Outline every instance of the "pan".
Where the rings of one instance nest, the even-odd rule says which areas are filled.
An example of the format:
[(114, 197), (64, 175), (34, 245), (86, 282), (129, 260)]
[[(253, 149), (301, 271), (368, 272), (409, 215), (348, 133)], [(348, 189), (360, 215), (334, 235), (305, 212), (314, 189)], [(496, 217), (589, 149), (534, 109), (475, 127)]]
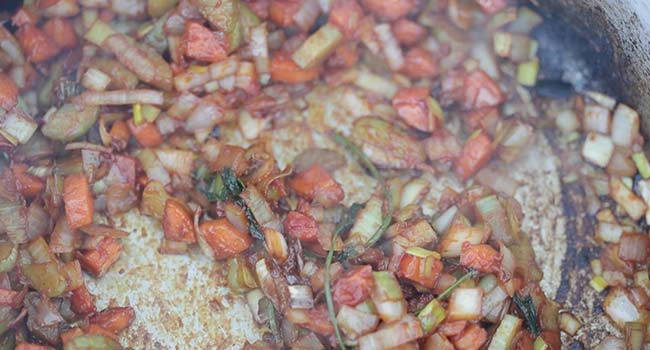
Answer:
[[(239, 349), (263, 339), (267, 329), (254, 321), (245, 300), (227, 289), (227, 264), (209, 259), (197, 249), (186, 255), (168, 255), (151, 248), (159, 245), (163, 230), (158, 222), (134, 209), (116, 220), (115, 226), (130, 233), (124, 240), (125, 252), (102, 279), (87, 279), (89, 291), (97, 296), (96, 302), (99, 309), (111, 306), (132, 305), (137, 315), (132, 326), (123, 333), (123, 345), (132, 349)], [(545, 20), (532, 34), (539, 41), (540, 73), (536, 93), (558, 97), (574, 91), (602, 91), (636, 108), (640, 112), (643, 131), (650, 128), (650, 43), (647, 38), (650, 33), (650, 5), (641, 1), (573, 0), (543, 0), (525, 4), (544, 15)], [(525, 155), (512, 164), (511, 177), (521, 184), (513, 196), (523, 205), (524, 217), (521, 228), (530, 235), (537, 262), (545, 276), (540, 285), (546, 294), (582, 320), (583, 326), (574, 337), (562, 334), (563, 349), (592, 349), (607, 335), (623, 336), (608, 320), (601, 306), (604, 296), (588, 286), (592, 273), (590, 262), (600, 253), (593, 236), (596, 222), (593, 217), (583, 214), (588, 211), (584, 189), (578, 182), (564, 181), (571, 170), (563, 160), (564, 152), (555, 134), (539, 134)], [(270, 142), (277, 146), (273, 155), (281, 169), (301, 152), (314, 147), (332, 147), (327, 141), (288, 122), (287, 126), (273, 133)], [(361, 171), (337, 172), (336, 179), (346, 191), (345, 205), (367, 200), (372, 194), (373, 180)], [(431, 203), (437, 202), (439, 193), (446, 187), (458, 186), (454, 178), (438, 177), (431, 180)], [(247, 141), (233, 137), (228, 143), (248, 146)], [(17, 2), (9, 1), (2, 4), (10, 14)], [(322, 100), (332, 99), (325, 91)]]

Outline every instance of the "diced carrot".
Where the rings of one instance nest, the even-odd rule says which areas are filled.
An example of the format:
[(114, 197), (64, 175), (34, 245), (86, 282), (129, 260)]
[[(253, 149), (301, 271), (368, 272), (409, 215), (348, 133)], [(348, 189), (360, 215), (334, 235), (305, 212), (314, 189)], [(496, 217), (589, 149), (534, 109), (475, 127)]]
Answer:
[(356, 34), (360, 21), (363, 16), (363, 10), (356, 0), (336, 0), (332, 3), (329, 15), (329, 23), (339, 28), (346, 37), (351, 38)]
[(456, 160), (454, 164), (454, 170), (457, 176), (463, 181), (467, 180), (487, 164), (494, 152), (492, 141), (484, 131), (478, 131), (473, 134), (465, 143), (462, 151), (460, 155)]
[(500, 11), (505, 8), (507, 4), (506, 0), (476, 0), (476, 1), (485, 13), (489, 14), (493, 14)]
[(42, 29), (51, 36), (59, 47), (64, 48), (72, 48), (76, 47), (78, 43), (77, 36), (75, 32), (74, 28), (70, 21), (62, 19), (57, 17), (49, 20), (43, 25)]
[(415, 8), (416, 4), (415, 0), (362, 0), (363, 5), (370, 11), (377, 15), (381, 18), (390, 21), (398, 19), (408, 14), (411, 10)]
[(185, 207), (178, 201), (173, 199), (169, 199), (166, 201), (163, 218), (163, 226), (165, 238), (171, 240), (192, 243), (196, 242), (195, 232), (194, 231), (192, 218)]
[(354, 66), (357, 62), (359, 58), (359, 54), (357, 48), (357, 43), (353, 42), (349, 42), (338, 46), (332, 54), (327, 60), (327, 65), (331, 67), (342, 68), (350, 68)]
[[(432, 161), (448, 162), (458, 157), (461, 151), (461, 146), (456, 137), (445, 128), (440, 128), (435, 131), (430, 138), (424, 140), (423, 145), (428, 158)], [(441, 198), (439, 206), (447, 208), (452, 204), (446, 205), (458, 195), (448, 188), (445, 189), (451, 191), (451, 193), (447, 193), (443, 192), (443, 197), (446, 193), (448, 195)]]
[(122, 142), (128, 142), (131, 135), (127, 123), (122, 120), (116, 120), (112, 125), (109, 133), (112, 139), (118, 140)]
[(405, 18), (403, 18), (393, 22), (391, 28), (393, 33), (395, 37), (401, 44), (406, 45), (414, 45), (420, 42), (427, 35), (427, 31), (424, 27), (413, 21)]
[(80, 287), (72, 291), (70, 299), (71, 307), (72, 311), (78, 315), (83, 316), (96, 312), (96, 308), (94, 298), (89, 292), (85, 284)]
[(479, 350), (483, 344), (487, 341), (488, 332), (477, 324), (473, 323), (466, 327), (462, 333), (454, 337), (452, 340), (456, 350)]
[(270, 68), (271, 78), (276, 81), (290, 84), (307, 82), (315, 79), (320, 75), (320, 67), (315, 67), (307, 69), (301, 69), (285, 52), (278, 52), (271, 58)]
[(283, 27), (287, 27), (291, 26), (294, 22), (294, 16), (302, 6), (302, 1), (292, 0), (271, 0), (268, 10), (270, 19), (277, 24)]
[(401, 258), (399, 266), (399, 275), (425, 287), (430, 289), (434, 288), (443, 268), (442, 262), (432, 256), (424, 258), (405, 253)]
[(38, 4), (40, 9), (45, 9), (56, 4), (60, 1), (63, 1), (61, 0), (40, 0)]
[(44, 62), (56, 56), (60, 52), (60, 48), (52, 38), (40, 29), (31, 25), (26, 25), (17, 32), (16, 36), (21, 46), (29, 61), (36, 63)]
[(28, 25), (34, 25), (39, 21), (36, 15), (25, 7), (21, 7), (11, 18), (12, 24), (19, 28)]
[(425, 87), (407, 87), (399, 90), (392, 100), (392, 104), (398, 115), (406, 124), (421, 131), (427, 132), (431, 132), (436, 129), (439, 119), (435, 116), (429, 108), (428, 100), (429, 98), (429, 89)]
[(358, 266), (348, 271), (340, 278), (336, 282), (333, 289), (333, 300), (339, 305), (355, 306), (369, 297), (374, 284), (374, 279), (372, 273), (372, 268), (369, 264), (364, 266)]
[(24, 197), (28, 198), (32, 198), (37, 196), (44, 190), (45, 186), (45, 182), (38, 177), (31, 174), (27, 173), (27, 166), (24, 164), (14, 164), (11, 168), (13, 173), (16, 180), (16, 186), (18, 190)]
[(465, 126), (470, 130), (475, 130), (479, 128), (484, 130), (489, 133), (494, 133), (496, 129), (497, 124), (499, 121), (499, 111), (497, 107), (489, 107), (487, 108), (477, 109), (467, 112), (464, 116)]
[(22, 342), (18, 342), (18, 343), (14, 349), (15, 350), (54, 350), (54, 348), (49, 346), (32, 343)]
[(6, 289), (0, 288), (0, 305), (5, 306), (9, 306), (15, 308), (22, 305), (24, 298), (27, 293), (27, 289), (23, 289), (22, 291), (15, 291), (10, 289)]
[(497, 106), (505, 101), (505, 96), (496, 82), (482, 70), (476, 69), (464, 77), (464, 92), (462, 104), (462, 109), (469, 110)]
[(66, 278), (68, 284), (67, 291), (70, 291), (78, 288), (84, 285), (83, 275), (82, 270), (80, 264), (77, 259), (67, 262), (63, 265), (62, 271)]
[(252, 1), (247, 2), (247, 4), (251, 11), (258, 17), (263, 20), (266, 20), (269, 16), (269, 12), (270, 0), (257, 0), (250, 2)]
[(116, 307), (101, 311), (100, 313), (93, 316), (89, 320), (91, 324), (95, 324), (112, 333), (116, 334), (127, 328), (131, 324), (135, 317), (135, 311), (130, 307)]
[(322, 304), (318, 306), (307, 311), (308, 319), (307, 323), (300, 325), (315, 332), (321, 334), (326, 335), (330, 335), (334, 333), (334, 329), (329, 318), (327, 308)]
[(439, 326), (438, 330), (441, 334), (446, 336), (451, 337), (455, 336), (459, 334), (464, 330), (468, 323), (466, 320), (452, 321), (446, 320)]
[(238, 176), (242, 175), (247, 168), (247, 162), (245, 159), (244, 155), (246, 151), (245, 149), (239, 146), (231, 145), (225, 145), (221, 147), (221, 148), (217, 157), (215, 161), (210, 164), (210, 170), (214, 172), (215, 171), (220, 171), (226, 168), (231, 168), (235, 173)]
[(18, 100), (19, 89), (11, 77), (4, 73), (0, 73), (0, 107), (6, 110), (10, 110), (17, 104)]
[(228, 55), (228, 45), (224, 36), (220, 36), (201, 24), (200, 22), (191, 20), (186, 22), (185, 29), (183, 36), (183, 41), (186, 45), (185, 50), (185, 56), (201, 61), (210, 62), (217, 62), (225, 59)]
[(97, 277), (99, 277), (106, 273), (109, 267), (113, 265), (119, 258), (122, 248), (122, 243), (111, 237), (104, 237), (95, 248), (86, 250), (82, 253), (77, 253), (77, 258), (84, 269), (89, 273)]
[(560, 350), (562, 347), (560, 337), (560, 332), (558, 331), (547, 330), (543, 330), (540, 335), (548, 345), (548, 350)]
[(414, 47), (407, 52), (404, 58), (405, 62), (404, 64), (403, 73), (412, 78), (423, 78), (432, 77), (438, 74), (438, 65), (431, 53), (424, 49), (419, 47)]
[(289, 185), (301, 196), (307, 199), (315, 201), (327, 207), (334, 205), (340, 202), (344, 197), (344, 193), (341, 187), (333, 178), (326, 169), (316, 162), (310, 167), (299, 174), (289, 181)]
[(159, 145), (163, 142), (163, 138), (161, 134), (156, 125), (152, 123), (144, 122), (137, 126), (134, 124), (132, 119), (129, 119), (127, 123), (131, 134), (133, 134), (137, 141), (144, 147), (154, 147)]
[(85, 329), (86, 334), (101, 335), (117, 341), (119, 340), (119, 338), (116, 334), (112, 333), (104, 328), (95, 324), (89, 324)]
[(101, 20), (102, 22), (109, 23), (115, 18), (116, 14), (110, 9), (106, 8), (99, 10), (98, 20)]
[(515, 341), (514, 348), (516, 350), (533, 350), (534, 348), (533, 336), (532, 335), (528, 330), (524, 330), (520, 331)]
[(74, 174), (67, 176), (64, 180), (64, 192), (63, 196), (65, 207), (66, 217), (68, 222), (68, 226), (73, 230), (92, 223), (93, 222), (94, 206), (94, 201), (88, 181), (85, 174)]
[(283, 222), (284, 228), (287, 234), (304, 242), (318, 242), (318, 228), (316, 222), (312, 217), (296, 211), (290, 211)]
[(231, 257), (246, 250), (252, 243), (250, 235), (246, 232), (241, 232), (235, 227), (225, 218), (207, 221), (200, 225), (201, 235), (214, 252), (216, 260)]
[(475, 269), (482, 272), (489, 273), (501, 273), (501, 267), (502, 255), (488, 244), (477, 244), (473, 245), (468, 242), (463, 242), (460, 260), (460, 264), (463, 266)]
[(62, 343), (64, 346), (74, 338), (84, 335), (84, 333), (82, 329), (78, 327), (75, 327), (61, 333), (60, 336)]

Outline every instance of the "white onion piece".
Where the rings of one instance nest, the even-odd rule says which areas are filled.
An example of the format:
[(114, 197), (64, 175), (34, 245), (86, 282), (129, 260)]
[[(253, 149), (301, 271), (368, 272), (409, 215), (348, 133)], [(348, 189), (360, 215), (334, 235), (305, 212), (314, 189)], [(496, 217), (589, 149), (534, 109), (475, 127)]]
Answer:
[(147, 7), (147, 1), (143, 0), (111, 0), (111, 7), (112, 11), (118, 14), (134, 18), (138, 18), (142, 17), (146, 15)]
[(270, 205), (255, 186), (248, 186), (241, 194), (241, 196), (244, 200), (246, 204), (251, 210), (256, 219), (261, 226), (270, 228), (282, 233), (282, 226), (280, 221), (271, 209)]
[(192, 173), (195, 157), (195, 152), (172, 149), (156, 149), (155, 152), (158, 159), (167, 170), (183, 176), (188, 176)]
[(450, 258), (455, 257), (459, 257), (461, 252), (463, 243), (468, 242), (471, 244), (478, 244), (482, 242), (485, 234), (483, 227), (472, 227), (468, 226), (466, 227), (454, 227), (445, 234), (439, 244), (438, 249), (442, 256)]
[(386, 350), (396, 348), (422, 337), (424, 334), (420, 321), (415, 317), (411, 315), (406, 315), (401, 321), (386, 325), (386, 327), (376, 332), (365, 335), (359, 338), (358, 345), (360, 350)]
[(264, 85), (267, 84), (270, 78), (269, 57), (269, 47), (267, 39), (268, 35), (268, 32), (265, 24), (261, 24), (251, 29), (250, 40), (250, 44), (251, 54), (253, 55), (256, 69), (260, 83)]
[(475, 176), (475, 180), (481, 184), (497, 192), (503, 193), (513, 198), (517, 189), (521, 186), (519, 182), (506, 173), (493, 169), (490, 167), (485, 167), (478, 172)]
[(374, 31), (378, 38), (381, 44), (382, 50), (390, 68), (394, 71), (397, 71), (403, 68), (404, 64), (404, 57), (398, 42), (393, 33), (389, 24), (387, 22), (374, 26)]
[(254, 289), (247, 292), (246, 297), (247, 303), (250, 309), (254, 319), (257, 323), (262, 324), (268, 321), (268, 315), (266, 311), (261, 309), (261, 303), (265, 298), (263, 292), (259, 289)]
[(623, 234), (619, 243), (618, 255), (622, 260), (634, 262), (643, 262), (647, 260), (650, 241), (647, 234), (637, 233), (630, 234)]
[(320, 11), (318, 0), (304, 0), (301, 8), (294, 14), (293, 19), (296, 24), (302, 31), (306, 32), (313, 26), (317, 19)]
[[(288, 246), (285, 237), (279, 232), (273, 229), (267, 227), (263, 230), (265, 238), (265, 245), (267, 250), (271, 256), (277, 260), (282, 263), (287, 259), (288, 255)], [(300, 273), (306, 276), (310, 276), (317, 270), (317, 266), (312, 263), (311, 265), (313, 266), (312, 273), (305, 271), (306, 263)], [(305, 273), (303, 274), (303, 270)]]
[(84, 74), (82, 78), (82, 85), (86, 88), (90, 90), (99, 91), (103, 91), (107, 88), (111, 81), (111, 77), (99, 70), (94, 68), (89, 68)]
[(623, 329), (626, 322), (638, 322), (641, 318), (641, 314), (637, 307), (635, 306), (626, 290), (620, 287), (615, 287), (610, 290), (603, 303), (603, 308), (605, 312), (619, 328)]
[(209, 70), (212, 80), (219, 80), (224, 78), (230, 76), (234, 75), (237, 71), (238, 66), (240, 62), (234, 57), (229, 57), (228, 59), (209, 65)]
[(611, 137), (614, 144), (624, 147), (630, 147), (637, 136), (639, 132), (639, 116), (637, 112), (624, 104), (619, 104), (614, 113), (612, 124)]
[(208, 69), (198, 72), (188, 69), (188, 70), (174, 77), (174, 84), (175, 88), (179, 91), (186, 91), (202, 86), (212, 80), (211, 74)]
[(339, 326), (345, 335), (351, 339), (355, 339), (376, 329), (380, 319), (374, 314), (361, 311), (346, 305), (343, 305), (339, 311), (337, 318)]
[(95, 106), (114, 105), (130, 105), (138, 103), (143, 104), (162, 105), (164, 101), (163, 93), (161, 91), (145, 89), (137, 89), (133, 90), (124, 90), (102, 91), (86, 91), (73, 98), (73, 103), (77, 103), (83, 105)]
[(620, 239), (623, 233), (623, 226), (614, 223), (604, 222), (598, 222), (596, 229), (596, 237), (605, 242), (613, 243), (617, 243)]
[(627, 213), (633, 220), (638, 220), (645, 214), (647, 207), (644, 201), (635, 194), (617, 178), (611, 176), (609, 186), (609, 194)]
[(582, 148), (582, 156), (590, 162), (601, 167), (606, 167), (610, 160), (614, 151), (614, 145), (612, 140), (607, 136), (592, 132), (588, 133)]
[(189, 115), (184, 126), (186, 131), (191, 132), (201, 129), (205, 129), (213, 127), (222, 120), (224, 115), (221, 107), (215, 103), (206, 98), (204, 98)]
[(93, 8), (103, 8), (108, 7), (109, 3), (109, 0), (79, 0), (79, 4), (84, 7)]
[(594, 105), (587, 105), (584, 110), (583, 121), (583, 128), (588, 131), (591, 131), (603, 134), (609, 133), (610, 127), (610, 111), (602, 106)]
[(312, 290), (309, 286), (305, 285), (291, 285), (288, 287), (290, 296), (290, 305), (292, 309), (310, 309), (314, 307), (314, 300)]
[(457, 288), (453, 291), (449, 301), (447, 318), (452, 321), (465, 320), (477, 320), (481, 318), (483, 292), (481, 288)]
[(497, 286), (485, 294), (482, 300), (481, 312), (482, 316), (486, 318), (490, 322), (498, 322), (498, 315), (503, 307), (505, 302), (509, 296), (507, 292), (499, 285)]
[(421, 178), (416, 178), (407, 183), (401, 190), (400, 203), (400, 208), (403, 208), (411, 204), (415, 204), (419, 202), (429, 191), (430, 186), (429, 182)]
[(555, 123), (558, 128), (565, 133), (568, 133), (579, 129), (580, 125), (578, 118), (573, 110), (567, 109), (558, 113), (555, 120)]
[(458, 210), (457, 206), (452, 206), (439, 215), (434, 221), (432, 225), (437, 232), (443, 234), (447, 231), (451, 224)]

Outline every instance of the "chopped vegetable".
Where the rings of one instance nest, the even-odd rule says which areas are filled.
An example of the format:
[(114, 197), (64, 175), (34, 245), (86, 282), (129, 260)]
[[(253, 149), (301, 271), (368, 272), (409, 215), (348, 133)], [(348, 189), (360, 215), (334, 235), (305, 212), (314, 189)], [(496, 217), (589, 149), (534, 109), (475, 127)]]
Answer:
[(530, 295), (526, 295), (524, 298), (520, 298), (517, 294), (513, 298), (514, 303), (523, 315), (527, 328), (537, 337), (540, 333), (539, 324), (538, 326), (537, 310), (535, 305)]
[(69, 227), (73, 230), (92, 223), (93, 222), (94, 206), (94, 202), (86, 174), (76, 174), (65, 177), (64, 184), (63, 197), (65, 205), (66, 216)]
[(343, 35), (339, 29), (333, 25), (326, 24), (313, 34), (295, 51), (291, 57), (294, 62), (302, 69), (310, 69), (315, 67), (325, 60), (333, 51), (343, 38)]

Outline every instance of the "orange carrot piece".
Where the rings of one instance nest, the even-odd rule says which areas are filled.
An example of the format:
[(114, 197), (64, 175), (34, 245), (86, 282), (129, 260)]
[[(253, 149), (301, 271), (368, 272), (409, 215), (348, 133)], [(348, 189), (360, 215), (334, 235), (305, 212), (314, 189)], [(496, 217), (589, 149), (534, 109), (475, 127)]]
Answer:
[(66, 217), (68, 222), (68, 226), (73, 230), (92, 223), (93, 222), (94, 206), (94, 202), (88, 180), (84, 174), (73, 174), (75, 175), (70, 175), (64, 179), (64, 193), (63, 197), (65, 206)]
[(109, 133), (112, 139), (115, 139), (124, 142), (128, 142), (131, 135), (127, 123), (122, 120), (116, 120), (112, 125)]
[(372, 273), (372, 267), (369, 265), (362, 265), (354, 268), (348, 271), (336, 281), (333, 290), (333, 300), (339, 305), (355, 306), (369, 297), (374, 284), (374, 279)]
[(78, 43), (77, 36), (75, 32), (74, 28), (70, 21), (62, 19), (57, 17), (49, 20), (43, 25), (42, 29), (51, 36), (54, 40), (61, 48), (65, 48), (67, 49), (76, 47)]
[(270, 68), (271, 78), (276, 81), (292, 84), (297, 83), (304, 83), (316, 79), (320, 73), (320, 67), (315, 67), (308, 69), (301, 69), (285, 52), (278, 52), (272, 58)]
[(11, 306), (9, 307), (15, 308), (22, 304), (25, 297), (27, 293), (27, 289), (23, 289), (22, 291), (16, 291), (9, 289), (4, 289), (0, 288), (0, 305), (7, 306)]
[(84, 269), (89, 273), (97, 277), (102, 276), (108, 269), (111, 266), (117, 261), (122, 250), (122, 243), (111, 237), (104, 237), (95, 248), (86, 250), (82, 253), (77, 253), (76, 256)]
[(94, 298), (89, 292), (85, 284), (80, 287), (72, 291), (70, 299), (72, 311), (78, 315), (83, 316), (96, 312), (96, 308)]
[(340, 29), (346, 37), (350, 38), (354, 37), (359, 26), (359, 22), (363, 16), (363, 10), (356, 0), (337, 0), (333, 2), (329, 15), (329, 23)]
[(431, 132), (435, 130), (438, 123), (439, 119), (433, 115), (429, 108), (428, 100), (429, 96), (429, 89), (425, 87), (407, 87), (399, 90), (392, 100), (392, 104), (398, 115), (406, 124), (419, 130), (426, 132)]
[(354, 42), (349, 42), (342, 45), (338, 46), (332, 54), (327, 61), (328, 66), (333, 67), (350, 68), (354, 66), (357, 62), (359, 58), (359, 54), (357, 48), (357, 44)]
[(497, 106), (505, 101), (505, 96), (496, 82), (482, 70), (476, 69), (464, 77), (463, 95), (462, 108), (468, 110)]
[(303, 242), (318, 242), (318, 229), (316, 221), (311, 216), (295, 211), (290, 211), (283, 222), (284, 228), (287, 234), (298, 239)]
[(101, 311), (100, 313), (93, 316), (89, 320), (91, 324), (94, 324), (114, 334), (116, 334), (127, 328), (131, 324), (135, 317), (135, 311), (130, 307), (116, 307)]
[(438, 74), (438, 65), (431, 53), (419, 47), (416, 47), (409, 50), (405, 55), (404, 59), (405, 61), (404, 68), (402, 69), (403, 73), (412, 78), (423, 78), (432, 77)]
[(408, 14), (411, 10), (415, 8), (416, 4), (415, 0), (362, 0), (362, 4), (371, 12), (377, 15), (381, 18), (390, 21), (398, 19)]
[(252, 243), (250, 235), (246, 232), (241, 232), (236, 228), (225, 218), (207, 221), (200, 225), (201, 234), (203, 238), (212, 249), (216, 259), (222, 259), (231, 257), (246, 250)]
[(129, 129), (139, 143), (144, 147), (154, 147), (159, 145), (163, 142), (163, 138), (160, 132), (155, 124), (144, 122), (137, 126), (134, 124), (132, 119), (128, 119), (128, 125)]
[(326, 169), (316, 162), (310, 167), (299, 174), (289, 181), (289, 185), (301, 196), (307, 199), (315, 201), (327, 207), (337, 204), (344, 198), (344, 193), (341, 187), (333, 178)]
[(279, 25), (283, 27), (287, 27), (291, 26), (294, 22), (294, 16), (302, 6), (302, 2), (294, 0), (272, 0), (269, 6), (269, 16), (272, 21)]
[(464, 145), (460, 156), (456, 160), (454, 164), (454, 170), (457, 176), (463, 181), (468, 179), (484, 166), (485, 166), (492, 156), (494, 152), (494, 147), (492, 146), (492, 142), (488, 135), (483, 131), (478, 131), (467, 140)]
[(14, 164), (11, 168), (16, 181), (17, 189), (24, 197), (28, 198), (32, 198), (37, 196), (44, 190), (45, 186), (44, 181), (37, 177), (28, 173), (27, 172), (27, 166), (24, 164)]
[(487, 340), (488, 335), (487, 331), (477, 324), (472, 323), (464, 329), (462, 333), (454, 337), (452, 340), (456, 350), (478, 350)]
[(185, 51), (186, 56), (200, 61), (211, 62), (217, 62), (225, 59), (228, 55), (228, 46), (224, 36), (219, 36), (214, 32), (204, 26), (200, 22), (194, 21), (187, 21), (183, 36), (183, 40), (186, 46)]
[(195, 232), (194, 232), (192, 216), (190, 214), (184, 206), (176, 200), (172, 199), (166, 201), (163, 218), (163, 226), (165, 238), (169, 240), (192, 243), (196, 242)]
[(11, 77), (4, 73), (0, 73), (0, 107), (6, 110), (10, 110), (17, 104), (18, 100), (19, 89)]
[[(401, 258), (399, 266), (399, 274), (403, 277), (430, 289), (434, 289), (443, 267), (443, 265), (441, 261), (433, 257), (422, 258), (409, 254), (404, 254)], [(430, 258), (430, 262), (425, 261)]]
[(14, 349), (15, 350), (54, 350), (54, 348), (49, 346), (32, 343), (23, 342), (19, 342)]
[(482, 272), (489, 273), (497, 273), (501, 272), (501, 265), (502, 255), (488, 244), (479, 244), (473, 245), (468, 242), (463, 242), (460, 260), (460, 264), (463, 266), (475, 269)]
[(427, 34), (427, 30), (422, 26), (415, 22), (408, 19), (402, 18), (393, 23), (391, 27), (393, 33), (395, 37), (401, 44), (408, 45), (414, 45), (420, 42)]
[(26, 25), (19, 30), (16, 35), (20, 45), (27, 57), (29, 61), (36, 63), (44, 62), (56, 56), (60, 52), (60, 48), (52, 38), (40, 29), (32, 25)]

